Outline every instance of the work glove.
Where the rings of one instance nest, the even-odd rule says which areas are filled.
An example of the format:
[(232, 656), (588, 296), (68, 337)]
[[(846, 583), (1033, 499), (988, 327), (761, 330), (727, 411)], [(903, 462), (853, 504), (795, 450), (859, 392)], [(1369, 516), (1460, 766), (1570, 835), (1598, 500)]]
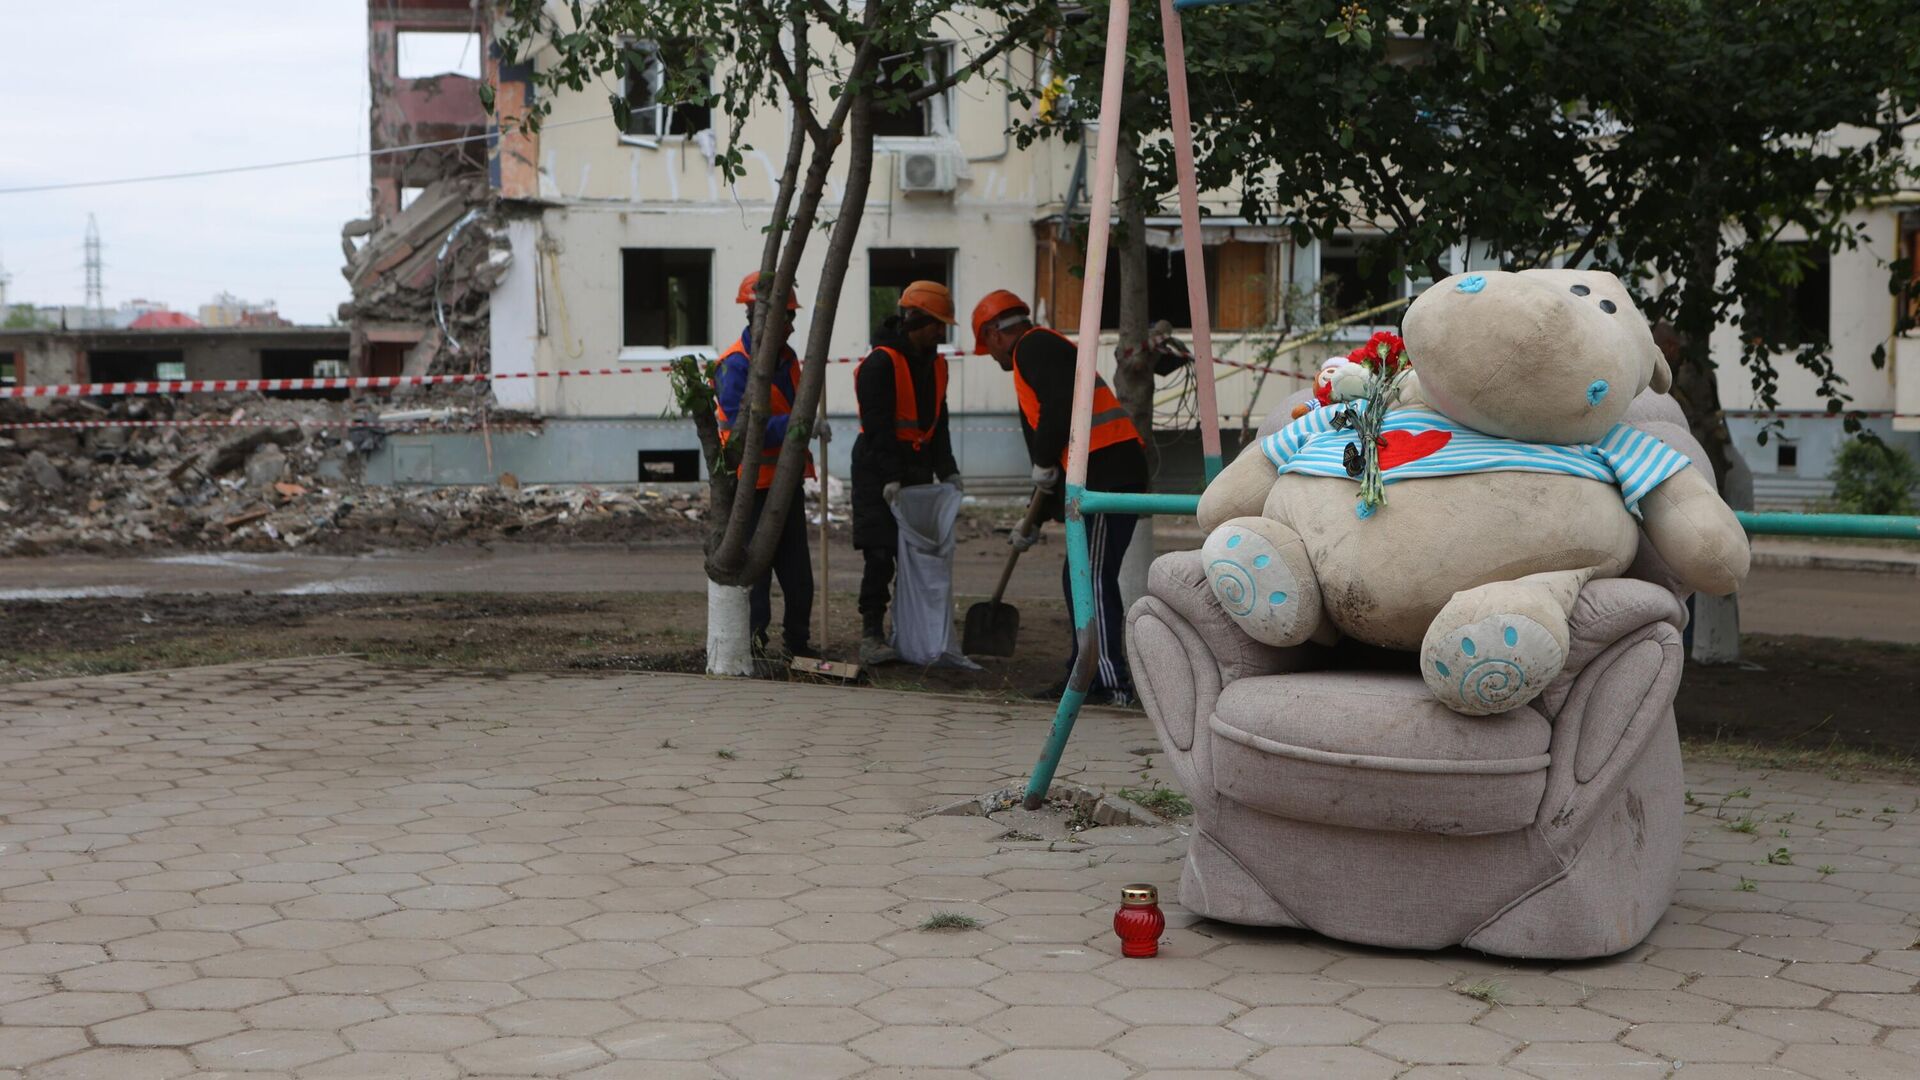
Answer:
[(1025, 552), (1036, 544), (1039, 536), (1039, 530), (1037, 526), (1032, 532), (1022, 533), (1018, 529), (1010, 530), (1008, 540), (1009, 545), (1015, 552)]
[(891, 506), (897, 501), (898, 495), (902, 485), (896, 481), (884, 485), (882, 491), (884, 501)]
[(1055, 466), (1032, 466), (1030, 476), (1035, 488), (1050, 494), (1057, 490), (1062, 475), (1059, 467)]
[(965, 490), (962, 476), (958, 472), (945, 478), (942, 482), (951, 486), (958, 492), (964, 493)]

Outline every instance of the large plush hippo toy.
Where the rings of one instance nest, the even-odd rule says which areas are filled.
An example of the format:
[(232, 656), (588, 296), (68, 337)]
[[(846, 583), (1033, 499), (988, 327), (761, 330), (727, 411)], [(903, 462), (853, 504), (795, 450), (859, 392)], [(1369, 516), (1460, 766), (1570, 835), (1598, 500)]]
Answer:
[(1707, 477), (1660, 440), (1620, 423), (1637, 394), (1668, 389), (1672, 376), (1641, 314), (1613, 274), (1575, 269), (1462, 274), (1439, 282), (1412, 303), (1404, 323), (1405, 345), (1418, 382), (1407, 403), (1386, 414), (1378, 455), (1386, 499), (1376, 510), (1356, 505), (1357, 483), (1342, 464), (1355, 433), (1338, 422), (1339, 408), (1315, 408), (1243, 453), (1207, 487), (1198, 510), (1215, 597), (1253, 639), (1279, 647), (1346, 636), (1379, 646), (1418, 651), (1421, 671), (1436, 698), (1460, 713), (1485, 716), (1531, 701), (1560, 672), (1568, 655), (1568, 617), (1586, 581), (1624, 573), (1644, 536), (1683, 585), (1719, 596), (1736, 591), (1748, 571), (1749, 551), (1742, 528)]

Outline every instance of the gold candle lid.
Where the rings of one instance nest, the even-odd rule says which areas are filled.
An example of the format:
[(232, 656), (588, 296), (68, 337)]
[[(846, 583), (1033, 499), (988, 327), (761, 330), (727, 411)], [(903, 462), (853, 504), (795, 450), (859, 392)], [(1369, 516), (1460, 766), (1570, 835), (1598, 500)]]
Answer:
[(1157, 888), (1149, 884), (1133, 884), (1122, 886), (1122, 906), (1144, 906), (1157, 904), (1158, 898)]

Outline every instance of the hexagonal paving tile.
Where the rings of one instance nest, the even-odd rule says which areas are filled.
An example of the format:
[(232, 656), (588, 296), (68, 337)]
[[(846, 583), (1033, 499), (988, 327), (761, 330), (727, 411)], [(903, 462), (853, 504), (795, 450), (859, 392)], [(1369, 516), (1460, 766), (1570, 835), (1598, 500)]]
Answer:
[[(475, 677), (323, 659), (0, 687), (0, 783), (7, 791), (0, 864), (0, 1080), (138, 1080), (218, 1073), (274, 1078), (708, 1080), (1301, 1077), (1478, 1080), (1661, 1076), (1677, 1061), (1702, 1079), (1920, 1075), (1920, 961), (1911, 920), (1920, 908), (1920, 819), (1904, 786), (1688, 762), (1694, 806), (1679, 898), (1644, 944), (1615, 958), (1563, 966), (1510, 964), (1464, 952), (1400, 953), (1198, 921), (1177, 904), (1183, 839), (1172, 829), (1091, 829), (1073, 852), (1002, 839), (994, 822), (915, 813), (1019, 778), (1044, 708), (813, 687), (644, 675)], [(1078, 734), (1062, 778), (1117, 788), (1167, 780), (1144, 717), (1118, 712)], [(1158, 883), (1171, 923), (1156, 961), (1120, 960), (1107, 920), (1120, 883)], [(941, 910), (973, 915), (980, 929), (930, 934), (919, 924)], [(1727, 830), (1722, 808), (1766, 825), (1757, 838)], [(1794, 862), (1765, 861), (1779, 829)]]

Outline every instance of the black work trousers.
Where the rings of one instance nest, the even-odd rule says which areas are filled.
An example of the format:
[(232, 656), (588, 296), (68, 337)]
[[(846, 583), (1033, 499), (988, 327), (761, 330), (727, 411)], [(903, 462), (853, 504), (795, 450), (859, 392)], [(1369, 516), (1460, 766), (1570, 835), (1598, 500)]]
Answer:
[[(1120, 568), (1137, 523), (1137, 515), (1109, 514), (1086, 514), (1086, 520), (1093, 599), (1093, 627), (1099, 643), (1099, 657), (1089, 691), (1103, 689), (1133, 695), (1134, 689), (1125, 647), (1125, 617), (1119, 581)], [(1063, 588), (1070, 613), (1072, 609), (1071, 566), (1063, 559)], [(1067, 667), (1069, 677), (1078, 658), (1079, 639), (1073, 633)]]
[(896, 571), (896, 551), (888, 548), (863, 548), (864, 562), (858, 603), (863, 625), (863, 636), (877, 636), (885, 639), (884, 622), (891, 598), (891, 587)]
[[(783, 600), (783, 624), (784, 640), (789, 652), (800, 654), (809, 649), (814, 580), (807, 535), (807, 519), (801, 494), (796, 492), (783, 524), (770, 568), (753, 583), (750, 589), (750, 625), (755, 641), (761, 641), (771, 626), (771, 590), (773, 579), (778, 578)], [(769, 492), (761, 490), (756, 492), (752, 523), (757, 529)]]

